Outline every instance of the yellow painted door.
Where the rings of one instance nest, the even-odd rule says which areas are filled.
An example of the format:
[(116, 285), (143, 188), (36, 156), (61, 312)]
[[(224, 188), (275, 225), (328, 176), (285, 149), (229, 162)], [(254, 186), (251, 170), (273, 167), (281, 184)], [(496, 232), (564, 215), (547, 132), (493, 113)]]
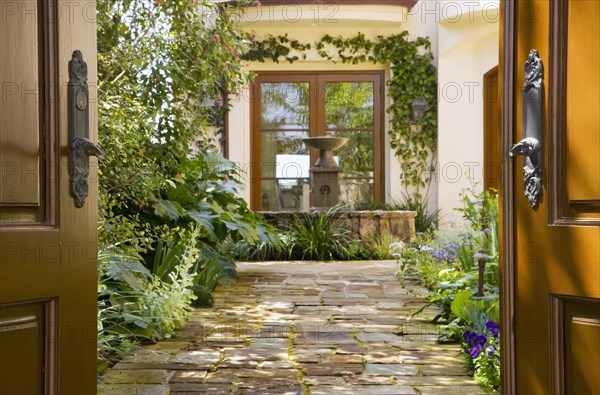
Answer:
[[(72, 167), (69, 162), (73, 129), (83, 130), (85, 123), (81, 117), (71, 126), (69, 120), (74, 108), (89, 115), (89, 139), (96, 142), (97, 124), (96, 97), (96, 52), (95, 1), (14, 0), (0, 2), (0, 296), (0, 394), (92, 394), (96, 393), (97, 271), (97, 185), (96, 158), (90, 158), (89, 187), (87, 200), (79, 209), (72, 195), (70, 182)], [(87, 82), (89, 86), (89, 103), (81, 92), (70, 101), (69, 96), (70, 61), (75, 50), (80, 51), (87, 66)], [(72, 68), (81, 78), (86, 74)]]
[[(533, 394), (600, 394), (600, 73), (600, 3), (596, 0), (555, 1), (541, 0), (510, 0), (502, 3), (501, 71), (503, 102), (503, 173), (502, 204), (503, 218), (502, 245), (503, 377), (504, 393)], [(531, 83), (524, 92), (525, 79), (530, 81), (541, 73), (542, 88), (540, 112), (541, 191), (538, 203), (532, 206), (524, 194), (524, 188), (535, 192), (535, 183), (524, 185), (524, 156), (509, 157), (508, 150), (523, 138), (522, 129), (533, 130), (529, 121), (535, 118)], [(536, 58), (535, 49), (544, 68), (534, 61), (526, 74), (526, 61)], [(535, 153), (535, 143), (528, 147)], [(529, 168), (527, 178), (532, 174)]]

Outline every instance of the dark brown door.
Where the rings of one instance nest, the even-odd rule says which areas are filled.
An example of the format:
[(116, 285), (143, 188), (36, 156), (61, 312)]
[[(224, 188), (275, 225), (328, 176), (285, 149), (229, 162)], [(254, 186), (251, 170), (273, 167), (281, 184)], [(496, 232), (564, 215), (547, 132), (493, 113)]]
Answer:
[(95, 90), (96, 74), (95, 1), (70, 2), (36, 1), (3, 1), (0, 23), (0, 265), (0, 394), (92, 394), (96, 393), (97, 267), (96, 227), (97, 223), (96, 160), (91, 159), (89, 196), (83, 208), (77, 208), (70, 194), (69, 159), (70, 149), (68, 99), (69, 63), (75, 50), (80, 50), (88, 66), (88, 78), (90, 99), (87, 108), (83, 97), (78, 97), (77, 106), (89, 110), (90, 139), (95, 141), (97, 128)]
[[(597, 0), (557, 1), (538, 0), (520, 1), (511, 0), (503, 3), (501, 70), (503, 93), (503, 237), (502, 244), (503, 372), (505, 393), (532, 394), (600, 394), (600, 76), (600, 4)], [(541, 108), (541, 192), (539, 204), (532, 208), (524, 194), (523, 157), (510, 158), (507, 153), (511, 146), (522, 139), (523, 107), (529, 108), (524, 117), (529, 120), (535, 113), (529, 105), (534, 95), (523, 95), (524, 79), (532, 79), (541, 72), (545, 91)], [(525, 64), (533, 49), (537, 50), (544, 67), (534, 66), (525, 76)]]

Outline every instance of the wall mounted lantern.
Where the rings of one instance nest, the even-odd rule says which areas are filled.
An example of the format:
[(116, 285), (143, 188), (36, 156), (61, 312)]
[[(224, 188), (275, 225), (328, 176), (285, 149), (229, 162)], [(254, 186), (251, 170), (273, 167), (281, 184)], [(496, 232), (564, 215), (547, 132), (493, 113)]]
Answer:
[(428, 104), (426, 100), (425, 100), (423, 96), (417, 96), (411, 104), (411, 121), (416, 124), (422, 119), (426, 112), (428, 108)]

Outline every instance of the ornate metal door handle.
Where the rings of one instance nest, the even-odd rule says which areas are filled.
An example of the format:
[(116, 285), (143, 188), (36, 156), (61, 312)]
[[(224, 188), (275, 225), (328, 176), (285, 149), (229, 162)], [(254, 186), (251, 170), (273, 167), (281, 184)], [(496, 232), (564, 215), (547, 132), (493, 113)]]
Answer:
[(532, 49), (525, 64), (525, 80), (522, 95), (522, 140), (510, 148), (509, 155), (513, 157), (518, 155), (523, 156), (524, 192), (530, 206), (534, 208), (538, 205), (542, 187), (543, 144), (542, 143), (543, 129), (542, 125), (543, 121), (544, 88), (543, 79), (543, 64), (536, 49)]
[(81, 52), (77, 50), (73, 52), (72, 59), (69, 63), (69, 75), (70, 77), (68, 86), (69, 98), (69, 124), (71, 144), (71, 190), (75, 203), (75, 207), (82, 208), (88, 195), (89, 156), (97, 156), (100, 160), (105, 156), (100, 146), (93, 143), (89, 140), (89, 95), (87, 83), (87, 64), (83, 61)]

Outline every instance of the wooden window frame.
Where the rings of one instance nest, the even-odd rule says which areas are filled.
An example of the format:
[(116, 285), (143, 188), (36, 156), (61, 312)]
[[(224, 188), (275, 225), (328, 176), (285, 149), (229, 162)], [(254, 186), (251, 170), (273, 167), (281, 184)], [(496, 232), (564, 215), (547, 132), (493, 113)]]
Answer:
[[(260, 83), (283, 82), (297, 83), (308, 82), (310, 86), (309, 107), (309, 132), (311, 136), (323, 136), (325, 129), (325, 110), (324, 101), (318, 99), (324, 96), (324, 84), (330, 82), (373, 82), (374, 86), (374, 123), (373, 127), (374, 139), (373, 198), (377, 201), (382, 201), (384, 197), (385, 185), (385, 164), (384, 152), (385, 136), (383, 128), (384, 120), (384, 71), (362, 71), (350, 72), (328, 71), (300, 72), (258, 72), (254, 83), (251, 87), (251, 155), (250, 194), (250, 205), (253, 210), (261, 211), (262, 207), (261, 190), (262, 179), (261, 124), (261, 92)], [(311, 149), (310, 156), (311, 164), (315, 162), (318, 154)]]

